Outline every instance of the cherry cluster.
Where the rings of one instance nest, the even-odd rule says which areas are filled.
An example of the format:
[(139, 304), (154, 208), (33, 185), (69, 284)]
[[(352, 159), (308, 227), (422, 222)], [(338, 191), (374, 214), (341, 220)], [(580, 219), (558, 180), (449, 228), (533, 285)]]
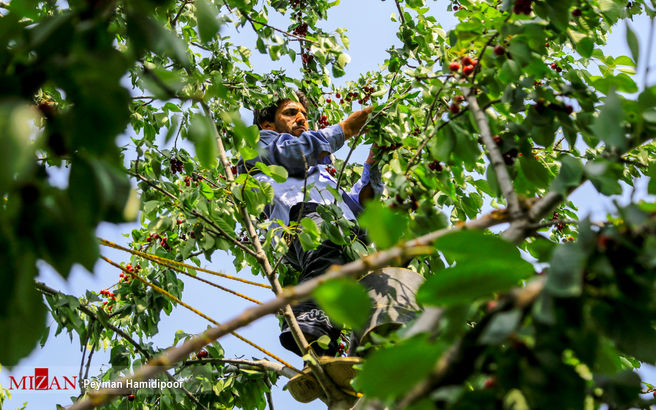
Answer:
[[(109, 291), (105, 289), (100, 290), (100, 295), (104, 297), (111, 298), (111, 302), (113, 303), (115, 301), (116, 297), (114, 293)], [(109, 301), (110, 300), (107, 300), (103, 302), (103, 307), (106, 305), (108, 312), (112, 310), (113, 305), (111, 305), (107, 306)]]
[(171, 158), (170, 161), (170, 169), (172, 173), (174, 175), (179, 172), (183, 172), (183, 162), (176, 158)]
[(397, 194), (395, 197), (395, 203), (390, 204), (390, 208), (395, 209), (399, 207), (400, 206), (406, 206), (408, 207), (414, 211), (418, 210), (419, 204), (415, 196), (411, 193), (409, 196), (409, 203), (406, 205), (405, 201), (401, 195)]
[(303, 22), (304, 23), (299, 24), (293, 31), (292, 33), (297, 36), (304, 37), (307, 35), (308, 31), (308, 24)]
[(532, 0), (516, 0), (515, 4), (513, 8), (513, 12), (516, 14), (521, 14), (530, 15), (532, 11)]
[(455, 95), (454, 100), (449, 107), (449, 109), (450, 113), (454, 115), (459, 113), (461, 110), (460, 104), (464, 101), (464, 96), (460, 95)]
[[(565, 226), (563, 223), (559, 222), (555, 224), (557, 231), (561, 232), (563, 231)], [(558, 212), (553, 212), (553, 217), (552, 215), (551, 221), (559, 221), (560, 219)]]
[[(306, 65), (310, 63), (310, 62), (314, 60), (314, 56), (313, 55), (306, 52), (303, 52), (301, 55), (303, 65)], [(307, 69), (310, 70), (310, 68)]]
[(335, 176), (337, 172), (336, 168), (330, 165), (328, 165), (327, 167), (326, 165), (326, 170), (331, 176), (335, 177)]
[(443, 166), (442, 165), (439, 161), (434, 160), (427, 166), (433, 171), (440, 172), (443, 170)]
[(167, 237), (161, 237), (156, 233), (152, 233), (154, 234), (146, 236), (146, 241), (149, 242), (159, 239), (160, 241), (160, 245), (165, 249), (170, 251), (170, 247), (167, 242)]
[[(521, 153), (515, 148), (511, 148), (511, 149), (504, 153), (503, 154), (503, 159), (505, 164), (509, 166), (515, 165), (514, 164), (515, 160)], [(495, 143), (500, 148), (503, 144), (503, 139), (499, 136), (494, 136), (493, 139)]]
[(461, 62), (453, 62), (449, 64), (449, 70), (454, 73), (460, 71), (461, 67), (462, 62), (462, 72), (464, 76), (468, 76), (473, 73), (479, 61), (468, 56), (466, 56), (461, 59)]
[(192, 182), (198, 182), (200, 178), (198, 176), (194, 175), (192, 176), (185, 176), (184, 179), (185, 184), (187, 187), (191, 186)]
[[(319, 120), (319, 128), (323, 129), (324, 128), (330, 125), (329, 124), (329, 123), (327, 115), (325, 115), (325, 114), (321, 116)], [(330, 99), (327, 99), (327, 103), (328, 101)]]
[(551, 64), (550, 67), (552, 69), (559, 73), (560, 73), (564, 70), (555, 62)]

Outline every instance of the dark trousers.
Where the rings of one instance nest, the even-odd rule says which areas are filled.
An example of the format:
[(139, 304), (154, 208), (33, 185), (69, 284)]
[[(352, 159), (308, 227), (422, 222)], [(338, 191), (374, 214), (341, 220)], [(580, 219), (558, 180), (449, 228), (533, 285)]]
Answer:
[[(341, 265), (352, 261), (346, 254), (343, 247), (335, 244), (329, 240), (323, 242), (314, 250), (305, 251), (296, 236), (290, 246), (289, 250), (284, 259), (284, 263), (300, 273), (299, 284), (322, 274), (332, 265)], [(328, 317), (318, 306), (312, 298), (291, 307), (302, 331), (309, 343), (324, 335), (328, 335), (331, 341), (327, 349), (323, 349), (316, 344), (311, 345), (319, 355), (335, 356), (338, 350), (338, 340), (342, 329), (330, 321)], [(299, 220), (305, 217), (311, 218), (320, 228), (323, 221), (322, 217), (316, 212), (317, 204), (313, 203), (296, 204), (290, 212), (290, 220)], [(280, 341), (283, 347), (301, 356), (301, 354), (285, 321), (283, 325)], [(357, 232), (358, 237), (364, 239), (364, 232)]]

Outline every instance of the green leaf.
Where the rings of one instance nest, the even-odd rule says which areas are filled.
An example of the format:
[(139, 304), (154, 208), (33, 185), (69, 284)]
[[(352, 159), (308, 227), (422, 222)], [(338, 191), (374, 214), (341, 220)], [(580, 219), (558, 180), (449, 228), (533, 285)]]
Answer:
[(375, 201), (368, 202), (365, 210), (358, 219), (360, 226), (367, 229), (369, 238), (374, 242), (379, 249), (386, 249), (396, 244), (403, 236), (407, 230), (408, 222), (408, 215), (395, 212), (379, 202)]
[(621, 100), (613, 89), (608, 95), (606, 99), (606, 103), (601, 109), (598, 116), (594, 121), (591, 128), (596, 136), (611, 147), (616, 147), (623, 150), (626, 149), (627, 143), (623, 124), (624, 118), (624, 113)]
[(521, 280), (526, 278), (534, 272), (531, 265), (524, 261), (528, 266), (518, 266), (500, 259), (486, 259), (482, 257), (459, 262), (453, 267), (444, 270), (426, 280), (417, 293), (417, 301), (424, 304), (442, 306), (449, 306), (467, 303), (482, 297), (488, 297), (497, 292), (504, 292), (518, 285)]
[(406, 393), (416, 384), (430, 374), (436, 361), (443, 349), (440, 344), (430, 343), (420, 338), (406, 340), (390, 348), (374, 352), (367, 360), (354, 383), (365, 395), (385, 399), (393, 398)]
[(476, 230), (462, 230), (448, 234), (437, 239), (434, 243), (435, 247), (443, 253), (449, 258), (459, 263), (461, 262), (466, 263), (474, 259), (496, 259), (507, 262), (509, 267), (514, 264), (521, 265), (525, 273), (532, 273), (533, 270), (530, 264), (521, 258), (519, 250), (511, 243), (494, 235), (489, 234)]
[(196, 6), (196, 17), (198, 24), (198, 29), (201, 41), (205, 43), (212, 41), (219, 30), (220, 24), (217, 18), (218, 12), (214, 5), (204, 0), (196, 0), (195, 4)]
[(39, 120), (36, 110), (25, 104), (18, 104), (3, 102), (0, 106), (0, 128), (3, 130), (0, 133), (0, 143), (3, 148), (0, 151), (0, 192), (9, 192), (8, 188), (14, 178), (21, 178), (24, 172), (26, 172), (33, 156), (35, 146), (30, 140), (30, 135), (32, 131), (31, 124)]
[(368, 318), (371, 307), (371, 302), (364, 288), (357, 282), (351, 279), (344, 278), (327, 281), (314, 290), (314, 298), (331, 319), (337, 323), (345, 325), (354, 328), (358, 328), (365, 324)]
[(565, 297), (571, 297), (580, 296), (582, 289), (582, 279), (584, 263), (586, 258), (585, 252), (576, 243), (568, 243), (562, 245), (555, 249), (552, 256), (550, 269), (547, 277), (546, 288), (548, 292), (556, 296)]
[(316, 342), (319, 346), (320, 347), (325, 350), (329, 349), (329, 346), (331, 341), (329, 336), (327, 335), (323, 335), (317, 339)]
[(194, 144), (196, 150), (196, 154), (202, 166), (209, 169), (215, 168), (218, 164), (218, 147), (216, 138), (212, 128), (213, 126), (205, 116), (201, 115), (194, 115), (191, 119), (189, 131), (189, 137)]
[(580, 183), (583, 176), (583, 163), (577, 158), (565, 155), (559, 157), (562, 165), (559, 174), (553, 182), (550, 189), (561, 194), (566, 195), (569, 188), (578, 186)]
[(483, 331), (478, 341), (483, 344), (498, 344), (504, 341), (517, 327), (519, 325), (522, 314), (521, 310), (516, 309), (506, 312), (496, 313), (489, 323)]
[(626, 40), (632, 55), (633, 59), (636, 64), (638, 63), (639, 59), (640, 48), (638, 39), (635, 33), (626, 21)]
[(579, 41), (576, 45), (576, 50), (582, 57), (586, 58), (590, 58), (592, 55), (594, 48), (594, 40), (588, 37), (586, 37)]
[(521, 169), (528, 181), (532, 182), (537, 188), (547, 188), (551, 180), (552, 176), (548, 169), (538, 160), (523, 155), (519, 160)]
[(255, 167), (260, 170), (265, 174), (273, 178), (277, 182), (282, 182), (286, 181), (288, 177), (288, 173), (287, 169), (281, 166), (277, 165), (266, 165), (261, 162), (257, 162)]

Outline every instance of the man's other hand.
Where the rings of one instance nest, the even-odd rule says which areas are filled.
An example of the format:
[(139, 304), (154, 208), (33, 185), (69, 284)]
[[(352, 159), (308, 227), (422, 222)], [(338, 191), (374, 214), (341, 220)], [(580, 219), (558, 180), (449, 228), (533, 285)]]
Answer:
[(363, 109), (364, 110), (357, 111), (353, 113), (345, 120), (339, 123), (345, 135), (345, 139), (349, 140), (348, 139), (359, 134), (360, 130), (364, 125), (370, 113), (371, 113), (374, 107), (370, 106)]

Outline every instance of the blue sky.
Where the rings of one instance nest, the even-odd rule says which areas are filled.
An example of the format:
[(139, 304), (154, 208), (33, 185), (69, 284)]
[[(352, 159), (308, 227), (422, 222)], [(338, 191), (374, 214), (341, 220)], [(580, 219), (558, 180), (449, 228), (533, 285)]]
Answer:
[[(321, 24), (327, 32), (341, 26), (347, 29), (351, 44), (349, 52), (351, 59), (346, 76), (335, 80), (336, 85), (343, 85), (346, 81), (357, 79), (361, 73), (378, 70), (378, 66), (386, 57), (386, 48), (400, 44), (395, 35), (397, 24), (390, 21), (390, 15), (397, 12), (393, 0), (344, 1), (330, 12), (328, 21)], [(33, 374), (35, 367), (49, 367), (51, 374), (78, 375), (81, 354), (77, 337), (72, 340), (64, 333), (54, 337), (55, 324), (45, 348), (38, 348), (10, 372), (4, 367), (0, 373), (0, 386), (9, 387), (8, 375), (20, 376)], [(63, 292), (79, 296), (89, 289), (98, 291), (111, 285), (117, 280), (118, 271), (99, 260), (92, 274), (79, 267), (75, 268), (66, 282), (45, 264), (41, 266), (39, 280)], [(249, 306), (248, 302), (190, 279), (186, 279), (183, 299), (220, 322), (228, 320)], [(159, 334), (151, 341), (161, 348), (171, 346), (176, 330), (181, 329), (188, 333), (198, 333), (208, 326), (208, 322), (179, 307), (169, 316), (162, 315)], [(278, 321), (272, 316), (260, 320), (238, 332), (298, 367), (302, 366), (301, 360), (281, 347), (278, 342)], [(5, 402), (4, 409), (20, 408), (27, 400), (27, 409), (53, 408), (55, 404), (70, 405), (70, 394), (59, 394), (51, 392), (29, 392), (13, 391), (11, 400)], [(599, 196), (589, 184), (574, 192), (572, 198), (584, 215), (589, 214), (596, 220), (602, 219), (611, 208), (610, 199)], [(282, 378), (274, 388), (273, 401), (279, 409), (321, 409), (326, 407), (318, 400), (306, 406), (295, 402), (288, 393), (280, 390), (286, 381)], [(219, 339), (228, 357), (261, 358), (261, 353), (233, 337)], [(134, 224), (102, 224), (98, 229), (98, 236), (123, 244), (128, 243), (124, 235), (134, 228)], [(625, 27), (621, 24), (612, 32), (605, 52), (614, 55), (629, 55), (625, 40)], [(296, 74), (301, 62), (291, 63), (285, 59), (272, 63), (266, 55), (259, 55), (255, 50), (251, 60), (253, 67), (282, 68)], [(212, 277), (212, 281), (235, 289), (259, 300), (268, 300), (273, 296), (269, 291), (259, 288), (239, 285)], [(430, 2), (433, 14), (448, 31), (455, 23), (455, 19), (446, 11), (447, 1)], [(231, 274), (236, 274), (231, 261), (224, 252), (216, 252), (211, 263), (204, 263), (205, 267)], [(254, 50), (255, 38), (248, 26), (232, 34), (234, 43), (242, 44)], [(646, 38), (648, 31), (648, 19), (642, 17), (631, 23), (641, 40), (642, 56), (646, 55)], [(108, 362), (109, 353), (101, 350), (94, 355), (90, 374), (97, 374), (100, 366)], [(102, 254), (118, 262), (127, 260), (129, 255), (103, 247)], [(362, 147), (356, 150), (353, 162), (363, 162), (368, 148)], [(273, 19), (272, 24), (286, 28), (286, 21)], [(656, 374), (649, 372), (647, 382), (656, 383)], [(344, 158), (349, 150), (343, 147), (336, 156)], [(639, 67), (638, 84), (642, 84), (643, 67)], [(249, 272), (237, 272), (241, 277), (253, 279)], [(640, 184), (643, 195), (646, 190), (645, 184)], [(656, 77), (652, 76), (649, 83), (653, 84)], [(122, 142), (129, 142), (124, 136)]]

